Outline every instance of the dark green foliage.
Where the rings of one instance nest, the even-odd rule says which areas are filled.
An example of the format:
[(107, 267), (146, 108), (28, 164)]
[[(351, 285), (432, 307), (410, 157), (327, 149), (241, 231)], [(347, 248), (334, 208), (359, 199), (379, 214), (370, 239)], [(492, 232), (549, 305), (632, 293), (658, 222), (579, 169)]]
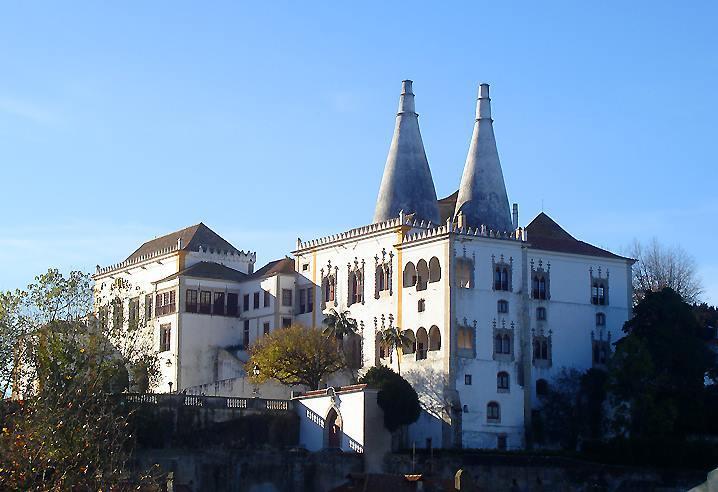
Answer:
[(616, 410), (615, 431), (641, 438), (672, 437), (704, 432), (710, 418), (706, 400), (708, 393), (705, 385), (706, 375), (715, 372), (716, 359), (704, 342), (704, 330), (690, 306), (673, 290), (666, 288), (659, 292), (649, 292), (636, 307), (635, 316), (623, 326), (627, 336), (617, 343), (610, 370), (610, 386)]
[(411, 424), (417, 420), (421, 412), (421, 408), (417, 393), (408, 381), (388, 367), (380, 366), (370, 368), (364, 376), (360, 378), (359, 382), (380, 390), (378, 394), (378, 403), (384, 412), (384, 425), (392, 433), (402, 426)]
[(565, 449), (572, 450), (577, 448), (579, 440), (596, 439), (603, 436), (605, 423), (604, 403), (606, 398), (606, 386), (607, 376), (605, 372), (597, 369), (590, 369), (584, 373), (571, 369), (563, 368), (551, 382), (547, 394), (541, 397), (541, 410), (534, 415), (533, 431), (535, 440), (539, 443), (558, 443)]
[(664, 469), (694, 469), (706, 471), (713, 469), (718, 461), (718, 446), (709, 441), (692, 441), (676, 438), (618, 438), (607, 441), (587, 441), (583, 443), (581, 457), (588, 460), (611, 464), (618, 464), (626, 466), (649, 466)]

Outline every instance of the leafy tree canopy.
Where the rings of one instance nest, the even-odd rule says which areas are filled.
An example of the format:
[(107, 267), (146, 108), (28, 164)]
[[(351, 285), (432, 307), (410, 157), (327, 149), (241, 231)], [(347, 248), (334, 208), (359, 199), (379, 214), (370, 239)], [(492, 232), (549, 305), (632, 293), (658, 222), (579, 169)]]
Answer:
[(346, 367), (343, 354), (339, 349), (335, 338), (324, 336), (321, 331), (297, 325), (293, 325), (287, 328), (279, 329), (260, 339), (250, 349), (250, 358), (246, 365), (248, 375), (252, 374), (255, 366), (259, 369), (259, 375), (255, 378), (258, 383), (271, 378), (287, 385), (303, 385), (313, 389), (318, 389), (323, 378)]
[(705, 403), (707, 377), (714, 377), (716, 373), (716, 358), (703, 341), (704, 331), (690, 305), (684, 302), (679, 294), (669, 288), (656, 292), (648, 292), (643, 300), (635, 307), (635, 316), (623, 325), (626, 336), (618, 342), (610, 366), (610, 388), (615, 400), (617, 430), (630, 432), (634, 436), (682, 435), (688, 432), (702, 431), (709, 417)]
[(358, 381), (372, 388), (379, 389), (378, 398), (378, 403), (384, 412), (384, 423), (386, 428), (392, 432), (403, 426), (411, 424), (419, 418), (421, 412), (421, 408), (418, 396), (411, 384), (390, 368), (383, 366), (371, 367), (364, 376)]

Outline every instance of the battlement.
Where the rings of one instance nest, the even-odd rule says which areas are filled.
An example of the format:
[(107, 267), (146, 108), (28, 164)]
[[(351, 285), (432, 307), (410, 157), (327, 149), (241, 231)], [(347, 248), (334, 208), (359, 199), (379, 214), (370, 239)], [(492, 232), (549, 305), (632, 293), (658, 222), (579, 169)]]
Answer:
[(525, 228), (518, 228), (513, 231), (495, 231), (484, 225), (476, 228), (466, 227), (460, 227), (448, 218), (446, 224), (416, 233), (407, 235), (402, 241), (402, 245), (409, 244), (440, 236), (451, 233), (464, 236), (479, 237), (526, 242), (527, 240), (527, 234)]
[(417, 220), (413, 218), (413, 215), (407, 215), (400, 211), (399, 216), (388, 220), (353, 229), (348, 231), (307, 241), (302, 241), (299, 237), (297, 240), (297, 247), (295, 253), (304, 249), (332, 244), (332, 243), (356, 238), (369, 234), (391, 231), (401, 226), (415, 228), (430, 229), (434, 226), (431, 221)]

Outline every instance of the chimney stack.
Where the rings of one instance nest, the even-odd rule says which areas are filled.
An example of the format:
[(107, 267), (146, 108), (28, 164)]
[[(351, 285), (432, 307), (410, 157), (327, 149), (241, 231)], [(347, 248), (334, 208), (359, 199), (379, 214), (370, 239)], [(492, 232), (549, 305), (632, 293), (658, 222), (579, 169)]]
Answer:
[(512, 209), (512, 221), (514, 230), (518, 229), (519, 225), (518, 204), (514, 202)]

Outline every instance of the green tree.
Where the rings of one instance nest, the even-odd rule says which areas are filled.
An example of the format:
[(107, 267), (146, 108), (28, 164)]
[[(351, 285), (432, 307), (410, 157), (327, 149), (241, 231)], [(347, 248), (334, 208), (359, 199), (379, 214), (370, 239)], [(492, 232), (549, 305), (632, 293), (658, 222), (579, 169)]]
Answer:
[(643, 300), (635, 307), (635, 316), (623, 325), (626, 336), (617, 343), (616, 351), (610, 363), (610, 389), (614, 401), (616, 417), (614, 423), (617, 431), (627, 433), (634, 437), (663, 437), (684, 435), (689, 432), (701, 432), (706, 427), (709, 416), (705, 403), (707, 376), (715, 374), (716, 360), (702, 338), (703, 329), (689, 305), (683, 301), (680, 295), (669, 287), (657, 292), (648, 292)]
[(357, 330), (357, 324), (356, 320), (350, 317), (350, 312), (348, 311), (339, 312), (332, 308), (325, 316), (323, 323), (325, 326), (323, 332), (325, 336), (332, 336), (339, 340), (340, 340), (347, 336), (355, 334)]
[(324, 336), (321, 331), (296, 325), (275, 331), (256, 342), (250, 349), (250, 358), (246, 365), (248, 374), (252, 374), (255, 366), (259, 369), (259, 376), (254, 379), (259, 383), (271, 378), (287, 385), (304, 385), (313, 390), (318, 389), (323, 378), (346, 367), (346, 363), (342, 353), (338, 348), (336, 339)]
[[(94, 300), (89, 276), (76, 271), (65, 277), (56, 270), (48, 270), (24, 291), (3, 294), (0, 298), (2, 316), (1, 335), (13, 348), (12, 359), (2, 359), (2, 367), (11, 369), (10, 378), (15, 396), (21, 400), (0, 402), (0, 490), (107, 490), (121, 483), (140, 480), (128, 466), (134, 446), (130, 411), (122, 407), (113, 393), (128, 388), (128, 368), (135, 362), (142, 361), (148, 378), (155, 379), (156, 359), (153, 354), (140, 351), (145, 342), (135, 333), (130, 333), (118, 344), (113, 341), (123, 337), (121, 332), (96, 322), (92, 309), (101, 307), (99, 298)], [(133, 349), (132, 338), (138, 341)]]
[(395, 351), (397, 355), (398, 373), (401, 374), (401, 367), (400, 365), (401, 357), (404, 348), (409, 347), (414, 341), (408, 336), (404, 330), (397, 326), (393, 326), (387, 328), (380, 332), (381, 333), (380, 342), (391, 351)]
[(384, 413), (384, 425), (391, 433), (402, 427), (414, 422), (420, 417), (421, 407), (417, 393), (408, 381), (388, 367), (381, 366), (370, 368), (364, 376), (358, 382), (379, 390), (377, 400)]

